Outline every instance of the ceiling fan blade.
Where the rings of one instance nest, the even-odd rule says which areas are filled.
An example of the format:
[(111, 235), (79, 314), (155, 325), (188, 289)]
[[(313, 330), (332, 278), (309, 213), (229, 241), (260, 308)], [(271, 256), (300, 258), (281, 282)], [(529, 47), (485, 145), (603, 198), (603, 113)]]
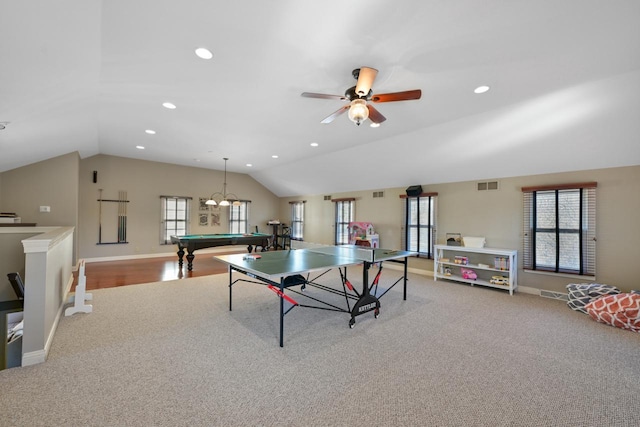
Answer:
[(322, 120), (321, 123), (326, 124), (331, 123), (334, 119), (342, 114), (347, 111), (350, 107), (350, 105), (345, 105), (338, 110), (333, 113), (329, 116)]
[(416, 100), (421, 98), (421, 89), (416, 89), (418, 90), (413, 90), (393, 93), (379, 94), (372, 96), (371, 101), (376, 102), (388, 102), (410, 100)]
[(356, 94), (361, 97), (366, 97), (369, 93), (379, 70), (367, 67), (361, 67), (358, 76), (356, 87)]
[(347, 100), (349, 99), (342, 95), (333, 95), (316, 93), (304, 92), (300, 95), (303, 97), (315, 98), (326, 99), (334, 99)]
[(374, 123), (380, 124), (381, 123), (385, 121), (387, 119), (376, 109), (371, 105), (369, 104), (368, 103), (367, 107), (369, 111), (369, 116), (368, 118)]

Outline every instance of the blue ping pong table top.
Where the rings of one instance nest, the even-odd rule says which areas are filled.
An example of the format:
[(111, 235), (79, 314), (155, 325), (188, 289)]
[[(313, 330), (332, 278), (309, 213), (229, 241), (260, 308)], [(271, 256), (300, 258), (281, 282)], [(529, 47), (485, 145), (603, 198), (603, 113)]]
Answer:
[(360, 264), (364, 261), (373, 262), (404, 258), (415, 255), (414, 252), (346, 245), (340, 246), (326, 246), (314, 248), (298, 249), (264, 252), (260, 253), (260, 258), (251, 259), (251, 254), (236, 254), (215, 256), (214, 258), (228, 265), (261, 277), (273, 279), (296, 274), (300, 274), (316, 270), (343, 267)]

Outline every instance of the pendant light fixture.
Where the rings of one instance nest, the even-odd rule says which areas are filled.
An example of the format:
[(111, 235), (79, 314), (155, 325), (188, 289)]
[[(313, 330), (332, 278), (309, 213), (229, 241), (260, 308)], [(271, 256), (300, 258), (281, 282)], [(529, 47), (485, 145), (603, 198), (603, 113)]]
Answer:
[(220, 206), (227, 206), (231, 205), (236, 206), (240, 206), (241, 204), (239, 198), (235, 194), (231, 193), (227, 193), (226, 189), (227, 187), (227, 164), (228, 158), (223, 158), (225, 163), (224, 176), (223, 191), (219, 192), (213, 193), (210, 197), (205, 203), (206, 205), (213, 206), (219, 205)]

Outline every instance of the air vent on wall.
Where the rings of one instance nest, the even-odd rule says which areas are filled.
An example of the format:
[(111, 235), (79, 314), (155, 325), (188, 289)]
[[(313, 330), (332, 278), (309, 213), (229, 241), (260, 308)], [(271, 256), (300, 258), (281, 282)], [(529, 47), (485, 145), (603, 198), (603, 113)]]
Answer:
[(489, 181), (487, 182), (477, 182), (477, 190), (480, 191), (493, 190), (497, 190), (499, 189), (499, 185), (498, 181)]
[(373, 194), (373, 198), (383, 198), (384, 196), (384, 192), (382, 191), (374, 191)]
[(324, 198), (325, 201), (331, 201), (332, 199), (331, 195), (325, 195)]
[(568, 300), (568, 296), (567, 294), (553, 291), (544, 290), (540, 290), (540, 296), (559, 300), (564, 300), (564, 301)]

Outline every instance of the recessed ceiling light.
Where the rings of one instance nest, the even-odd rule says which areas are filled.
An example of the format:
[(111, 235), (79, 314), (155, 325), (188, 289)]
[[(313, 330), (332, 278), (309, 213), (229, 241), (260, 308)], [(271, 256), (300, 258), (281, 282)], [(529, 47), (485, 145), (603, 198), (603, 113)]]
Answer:
[(170, 109), (176, 109), (176, 105), (172, 104), (174, 103), (167, 102), (165, 102), (162, 104), (165, 108)]
[(197, 56), (203, 59), (211, 59), (213, 56), (212, 52), (205, 48), (201, 47), (196, 49), (195, 52)]
[(375, 128), (376, 128), (380, 127), (380, 123), (376, 123), (372, 122), (370, 125), (370, 127)]
[(145, 148), (144, 146), (138, 145), (135, 147), (140, 150), (144, 150)]
[(315, 142), (314, 142), (310, 144), (312, 147), (317, 147), (319, 144)]
[(156, 131), (150, 129), (146, 129), (148, 130), (145, 130), (145, 133), (152, 135), (155, 135), (156, 133)]
[(246, 166), (248, 167), (252, 167), (252, 164), (251, 163), (247, 163)]
[(478, 87), (474, 90), (474, 93), (479, 94), (481, 94), (486, 92), (491, 88), (488, 86), (483, 85)]
[(272, 155), (272, 158), (277, 159), (278, 157), (278, 155)]

